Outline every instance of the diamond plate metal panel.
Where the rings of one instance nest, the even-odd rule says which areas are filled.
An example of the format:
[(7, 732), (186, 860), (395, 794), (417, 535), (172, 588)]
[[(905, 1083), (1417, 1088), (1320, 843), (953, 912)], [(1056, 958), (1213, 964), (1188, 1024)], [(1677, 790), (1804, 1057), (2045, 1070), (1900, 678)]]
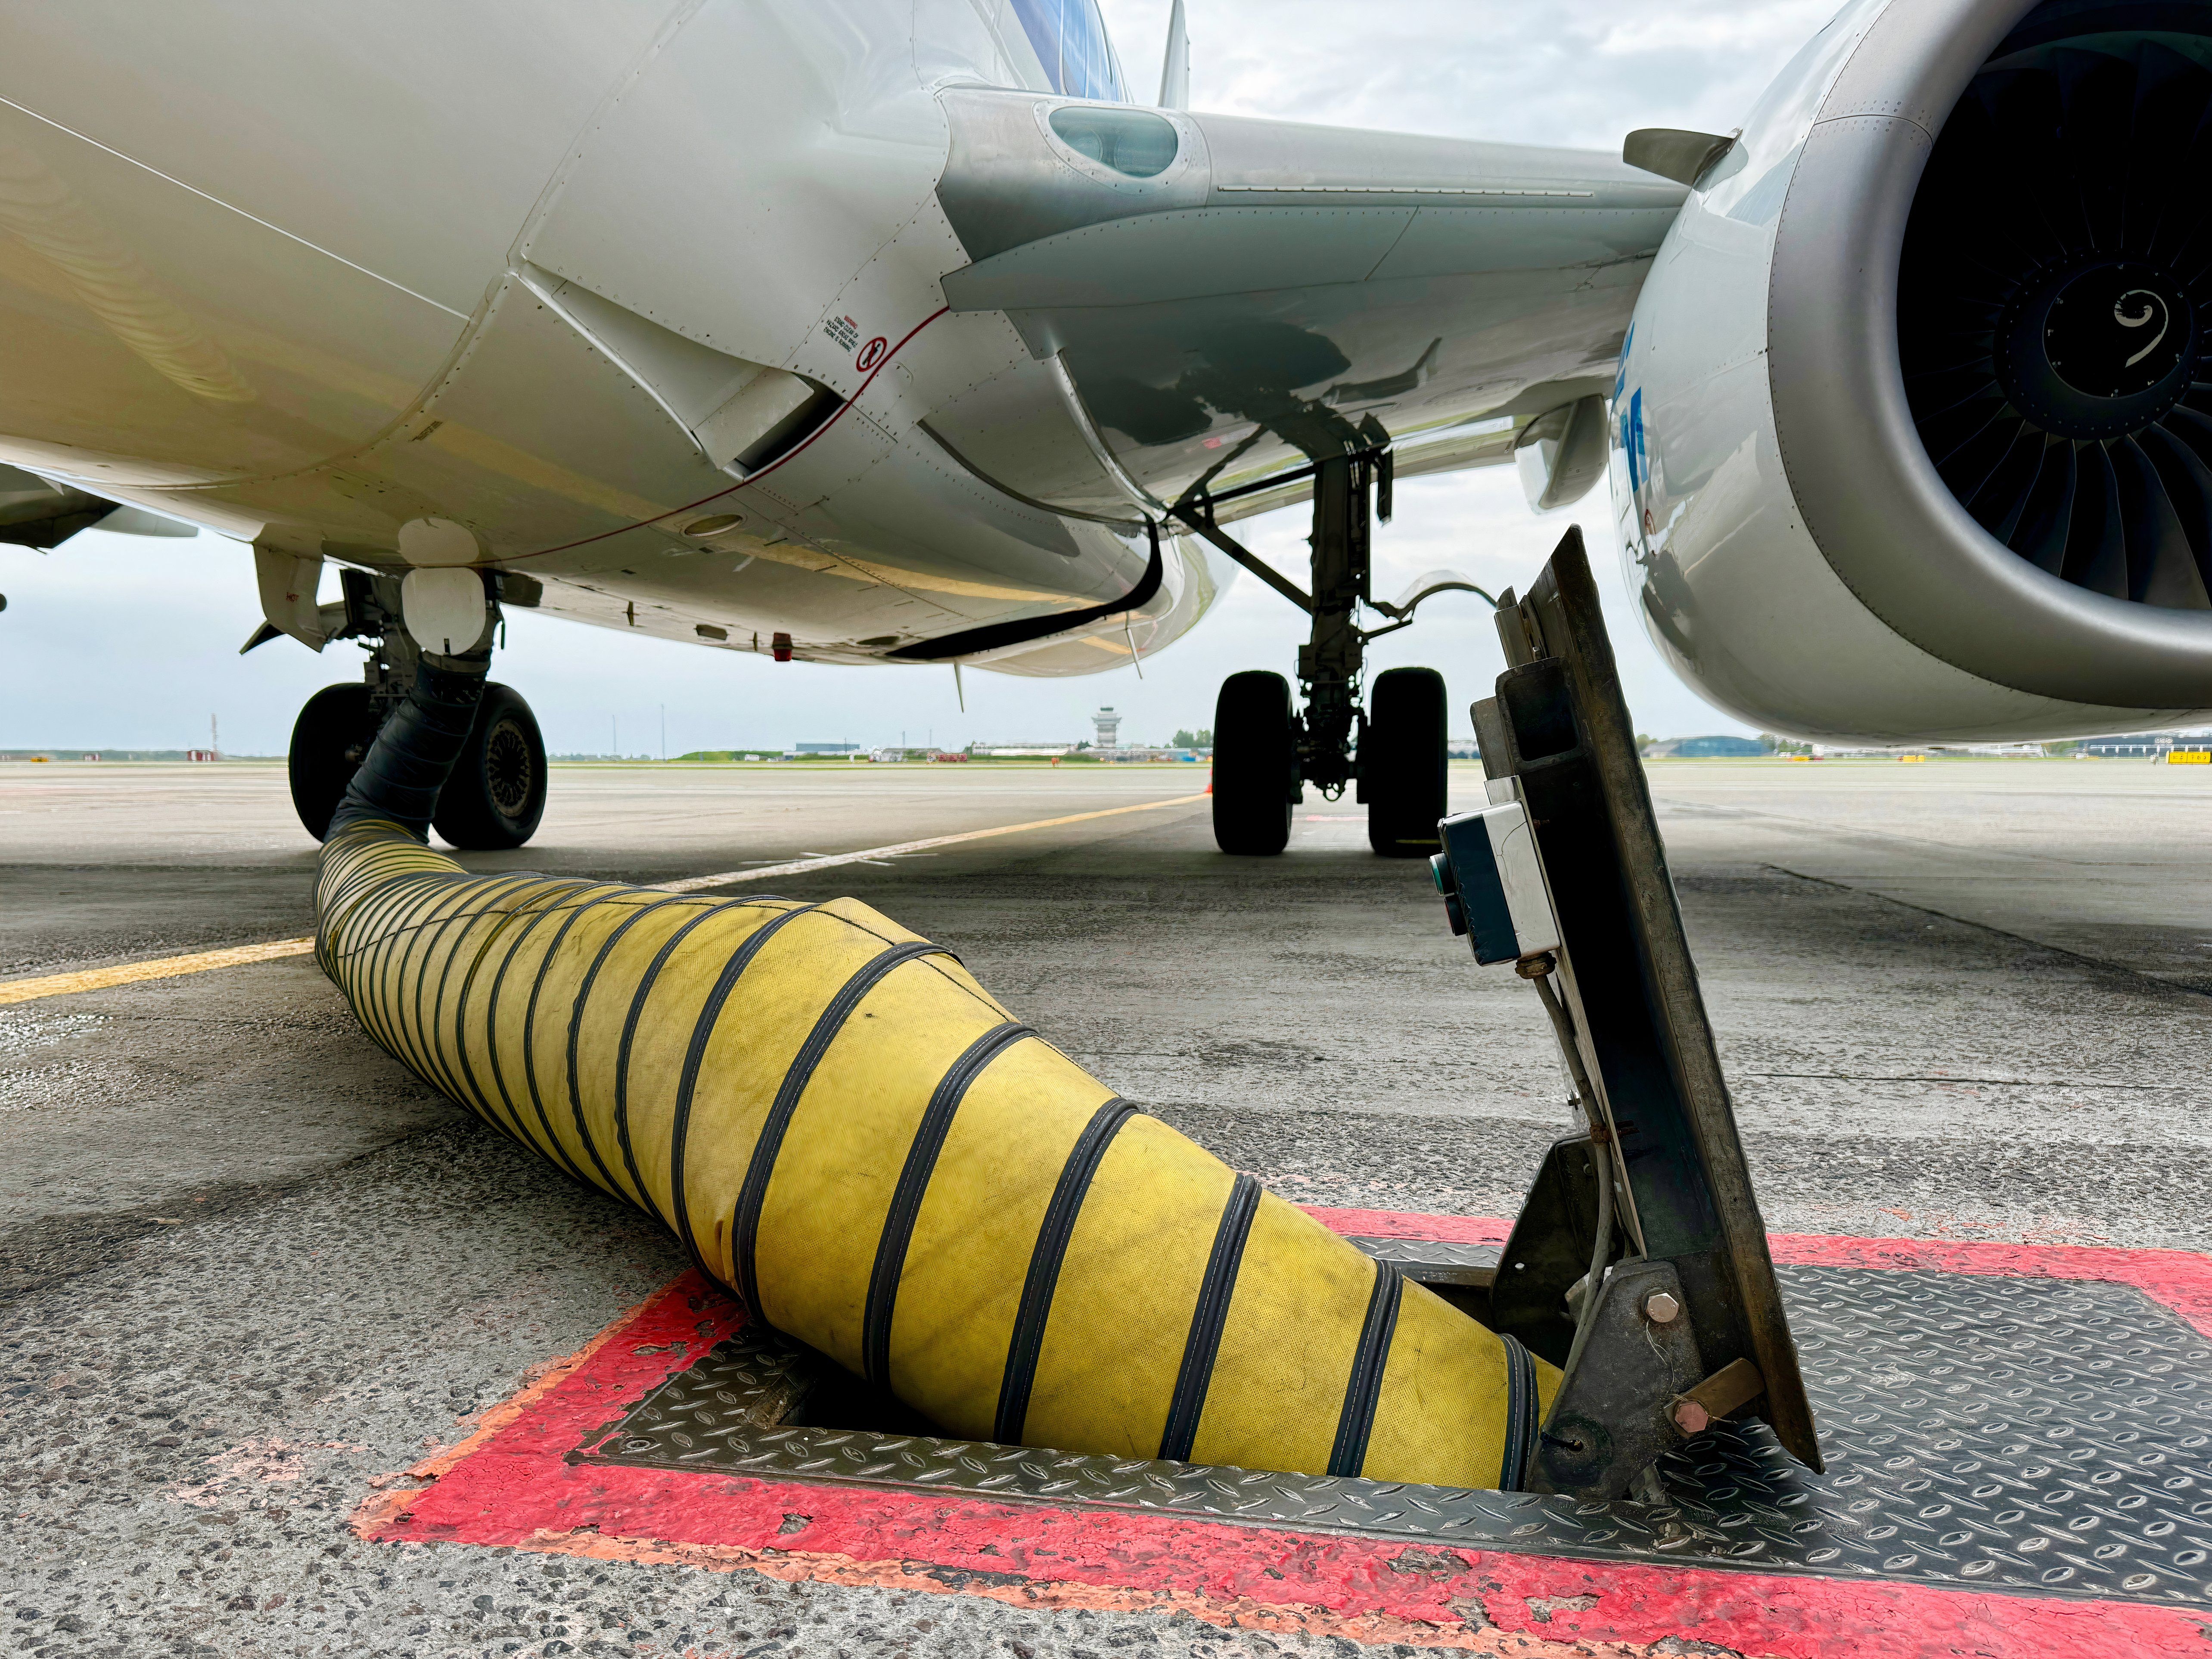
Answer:
[[(652, 1393), (577, 1460), (1164, 1511), (1205, 1518), (1551, 1554), (1875, 1577), (2054, 1595), (2212, 1603), (2212, 1344), (2135, 1288), (2104, 1283), (1820, 1267), (1780, 1270), (1831, 1468), (1816, 1477), (1792, 1462), (1761, 1424), (1721, 1425), (1662, 1462), (1668, 1503), (1652, 1507), (1102, 1457), (805, 1425), (806, 1376), (824, 1362), (763, 1330), (724, 1344)], [(1468, 1264), (1495, 1260), (1492, 1249), (1361, 1240), (1393, 1260)]]

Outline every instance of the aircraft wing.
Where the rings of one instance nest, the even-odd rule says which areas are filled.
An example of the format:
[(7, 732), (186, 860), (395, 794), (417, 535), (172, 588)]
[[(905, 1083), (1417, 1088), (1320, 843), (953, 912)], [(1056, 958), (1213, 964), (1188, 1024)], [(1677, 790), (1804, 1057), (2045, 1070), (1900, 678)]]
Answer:
[[(1127, 493), (1170, 502), (1204, 478), (1218, 490), (1373, 440), (1376, 423), (1397, 443), (1402, 473), (1502, 462), (1540, 418), (1609, 392), (1635, 297), (1686, 189), (1605, 155), (1053, 100), (1028, 94), (963, 88), (942, 94), (952, 127), (949, 160), (937, 193), (971, 262), (943, 281), (953, 311), (1003, 313), (1058, 380), (1064, 402)], [(1238, 502), (1246, 512), (1297, 497), (1302, 484)]]
[(82, 490), (72, 483), (0, 464), (0, 544), (12, 544), (45, 550), (56, 547), (80, 532), (95, 526), (113, 532), (143, 536), (188, 538), (198, 533), (191, 524)]

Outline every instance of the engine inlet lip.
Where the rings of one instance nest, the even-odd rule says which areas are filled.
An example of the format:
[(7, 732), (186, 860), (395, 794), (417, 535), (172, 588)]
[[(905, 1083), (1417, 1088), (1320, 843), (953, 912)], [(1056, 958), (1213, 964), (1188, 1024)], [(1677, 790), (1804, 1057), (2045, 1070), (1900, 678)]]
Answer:
[(1999, 384), (2015, 409), (2038, 428), (2054, 435), (2079, 441), (2110, 441), (2131, 434), (2156, 422), (2181, 401), (2197, 376), (2202, 346), (2200, 317), (2185, 287), (2171, 272), (2136, 259), (2097, 254), (2039, 273), (2007, 302), (1996, 328), (1993, 368)]
[[(2066, 3), (2046, 9), (2030, 0), (1915, 0), (1877, 7), (1867, 0), (1846, 11), (1865, 28), (1811, 118), (1776, 226), (1769, 269), (1766, 375), (1774, 435), (1805, 535), (1856, 599), (1898, 635), (1938, 660), (1992, 684), (2087, 711), (2157, 710), (2178, 721), (2212, 707), (2212, 612), (2164, 607), (2087, 590), (2021, 558), (1977, 522), (1945, 483), (1920, 438), (1905, 387), (1899, 331), (1899, 264), (1908, 221), (1929, 155), (1960, 94), (2033, 11), (2037, 27), (2087, 15)], [(2191, 32), (2212, 34), (2212, 15)]]

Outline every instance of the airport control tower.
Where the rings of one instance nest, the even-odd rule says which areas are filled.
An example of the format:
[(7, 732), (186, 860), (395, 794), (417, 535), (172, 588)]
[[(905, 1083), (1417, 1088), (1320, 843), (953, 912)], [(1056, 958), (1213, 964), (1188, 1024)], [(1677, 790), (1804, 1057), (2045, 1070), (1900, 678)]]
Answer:
[(1111, 706), (1101, 708), (1092, 717), (1096, 733), (1095, 747), (1100, 750), (1113, 750), (1118, 748), (1118, 731), (1121, 717)]

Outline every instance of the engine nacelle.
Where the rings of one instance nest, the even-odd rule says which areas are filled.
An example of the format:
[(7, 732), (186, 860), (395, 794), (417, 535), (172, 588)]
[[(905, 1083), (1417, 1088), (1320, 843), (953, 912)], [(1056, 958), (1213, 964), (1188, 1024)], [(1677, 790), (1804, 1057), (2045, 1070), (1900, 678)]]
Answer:
[(1652, 635), (1687, 680), (1743, 718), (1800, 734), (1914, 740), (2051, 737), (2184, 723), (2212, 711), (2212, 3), (2198, 0), (1852, 0), (1769, 88), (1737, 143), (1705, 168), (1641, 294), (1614, 395), (1612, 472), (1623, 554)]

